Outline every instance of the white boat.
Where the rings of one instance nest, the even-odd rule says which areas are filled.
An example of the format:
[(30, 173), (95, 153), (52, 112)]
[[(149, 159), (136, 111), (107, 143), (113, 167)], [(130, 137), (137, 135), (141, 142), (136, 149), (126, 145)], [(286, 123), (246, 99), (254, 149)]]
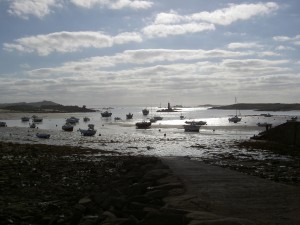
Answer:
[(190, 124), (184, 125), (183, 126), (185, 130), (185, 131), (190, 132), (199, 132), (200, 128), (200, 125), (195, 124), (197, 123), (191, 122)]
[[(232, 117), (228, 118), (229, 122), (231, 122), (235, 123), (240, 122), (242, 118), (240, 117), (238, 117), (237, 112), (237, 108), (236, 111), (236, 115)], [(236, 97), (235, 99), (235, 105), (237, 102)]]

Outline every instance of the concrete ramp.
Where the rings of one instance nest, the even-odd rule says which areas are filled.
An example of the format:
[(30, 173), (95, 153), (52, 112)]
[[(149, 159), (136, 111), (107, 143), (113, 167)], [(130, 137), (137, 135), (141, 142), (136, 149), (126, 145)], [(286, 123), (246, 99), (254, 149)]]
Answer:
[(232, 217), (248, 219), (260, 225), (270, 224), (275, 225), (300, 225), (300, 187), (291, 186), (274, 182), (256, 177), (250, 176), (234, 171), (215, 166), (210, 165), (197, 161), (191, 161), (190, 159), (182, 157), (162, 158), (163, 162), (168, 165), (175, 175), (179, 177), (185, 185), (188, 195), (195, 196), (199, 203), (196, 210), (201, 210), (228, 217)]

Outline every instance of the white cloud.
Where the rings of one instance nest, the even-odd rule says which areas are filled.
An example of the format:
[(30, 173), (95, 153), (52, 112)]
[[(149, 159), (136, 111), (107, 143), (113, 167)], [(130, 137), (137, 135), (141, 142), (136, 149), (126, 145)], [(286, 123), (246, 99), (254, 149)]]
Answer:
[(273, 2), (267, 2), (269, 3), (246, 4), (242, 4), (238, 5), (232, 4), (227, 8), (225, 8), (211, 12), (205, 12), (196, 13), (188, 15), (179, 15), (176, 11), (171, 11), (168, 13), (161, 13), (157, 14), (155, 18), (153, 23), (147, 26), (143, 29), (143, 33), (149, 37), (165, 37), (169, 35), (178, 35), (188, 33), (193, 33), (205, 31), (210, 30), (215, 30), (215, 25), (221, 25), (226, 26), (240, 20), (247, 20), (252, 18), (256, 16), (261, 16), (269, 14), (279, 9), (279, 5)]
[(71, 0), (71, 2), (77, 6), (87, 8), (91, 8), (95, 6), (106, 7), (112, 9), (121, 9), (125, 8), (138, 9), (147, 9), (151, 7), (152, 7), (153, 3), (151, 1), (137, 0)]
[(62, 7), (62, 0), (11, 0), (10, 6), (8, 12), (13, 15), (20, 17), (27, 20), (30, 15), (33, 16), (40, 18), (40, 19), (47, 15), (51, 13), (53, 8), (58, 8)]
[(143, 28), (143, 32), (146, 36), (150, 38), (157, 37), (166, 37), (172, 35), (180, 35), (188, 33), (196, 33), (204, 31), (215, 30), (215, 26), (213, 24), (203, 23), (188, 23), (184, 24), (155, 24), (147, 26)]
[(141, 36), (137, 33), (122, 33), (114, 37), (100, 32), (58, 32), (49, 34), (33, 36), (22, 38), (15, 40), (15, 43), (4, 43), (4, 49), (7, 51), (11, 51), (15, 50), (26, 53), (37, 52), (39, 55), (44, 56), (51, 54), (49, 53), (58, 52), (63, 53), (79, 51), (85, 48), (105, 48), (110, 47), (116, 44), (122, 44), (130, 42), (141, 42), (142, 40)]
[(274, 40), (280, 42), (288, 42), (298, 46), (299, 45), (300, 47), (300, 35), (297, 35), (293, 37), (283, 36), (277, 36), (273, 37)]
[(257, 43), (253, 42), (244, 42), (242, 43), (238, 42), (234, 42), (236, 43), (232, 43), (228, 44), (228, 48), (231, 49), (247, 49), (251, 48), (249, 49), (256, 48), (262, 48), (263, 46)]
[(254, 16), (258, 16), (270, 14), (270, 13), (279, 9), (279, 5), (273, 2), (266, 2), (268, 3), (246, 4), (242, 4), (238, 5), (232, 4), (227, 8), (222, 9), (211, 12), (202, 12), (193, 14), (187, 17), (193, 21), (197, 20), (204, 21), (220, 25), (230, 25), (230, 24), (239, 20), (247, 20), (254, 17)]

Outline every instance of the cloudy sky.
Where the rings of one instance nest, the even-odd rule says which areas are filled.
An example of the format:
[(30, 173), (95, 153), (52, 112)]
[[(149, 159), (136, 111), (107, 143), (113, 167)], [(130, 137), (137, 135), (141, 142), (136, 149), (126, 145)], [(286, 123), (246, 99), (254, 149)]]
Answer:
[(236, 0), (229, 1), (225, 0), (212, 1), (204, 0), (21, 0), (0, 0), (0, 103), (24, 101), (28, 102), (46, 100), (50, 100), (67, 105), (129, 105), (136, 104), (149, 106), (170, 103), (183, 105), (216, 104), (232, 104), (236, 95), (239, 102), (288, 103), (300, 103), (300, 0), (261, 1), (249, 0), (244, 1)]

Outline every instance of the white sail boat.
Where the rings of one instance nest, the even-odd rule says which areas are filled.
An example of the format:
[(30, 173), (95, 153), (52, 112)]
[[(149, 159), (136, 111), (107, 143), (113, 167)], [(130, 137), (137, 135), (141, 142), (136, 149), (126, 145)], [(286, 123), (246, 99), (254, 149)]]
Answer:
[[(242, 118), (240, 117), (238, 117), (237, 112), (237, 108), (236, 111), (236, 115), (232, 117), (228, 118), (229, 122), (231, 122), (235, 123), (240, 122)], [(235, 96), (235, 105), (237, 102), (237, 100)]]

